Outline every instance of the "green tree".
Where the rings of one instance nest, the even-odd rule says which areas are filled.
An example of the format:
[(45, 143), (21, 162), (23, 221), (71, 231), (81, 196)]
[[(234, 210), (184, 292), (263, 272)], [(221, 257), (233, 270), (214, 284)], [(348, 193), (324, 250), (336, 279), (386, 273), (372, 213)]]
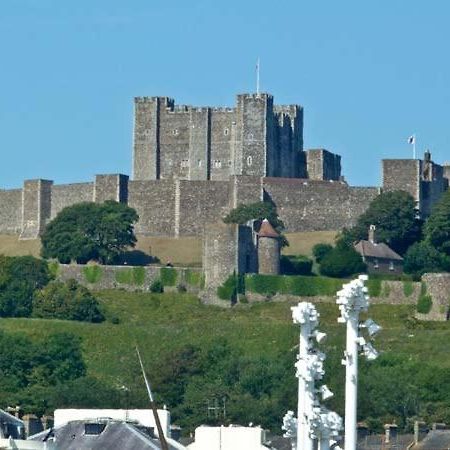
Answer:
[(421, 239), (421, 233), (422, 221), (417, 218), (417, 211), (415, 201), (411, 195), (403, 191), (394, 191), (382, 193), (371, 202), (367, 211), (359, 217), (355, 226), (349, 230), (345, 230), (340, 238), (347, 242), (355, 241), (363, 239), (367, 239), (370, 225), (376, 225), (376, 237), (378, 241), (384, 242), (401, 255), (405, 253), (409, 246)]
[(264, 219), (267, 219), (274, 228), (280, 235), (282, 246), (288, 246), (289, 244), (286, 237), (282, 234), (285, 227), (283, 222), (279, 217), (275, 206), (272, 202), (266, 201), (262, 201), (246, 205), (242, 204), (230, 211), (228, 215), (223, 218), (224, 223), (244, 224), (250, 221), (255, 221), (254, 226), (256, 230), (259, 230), (261, 224)]
[(430, 216), (426, 222), (424, 229), (424, 235), (426, 240), (440, 252), (450, 257), (450, 190), (443, 194), (441, 199), (434, 207)]
[(314, 257), (317, 263), (320, 264), (323, 259), (329, 252), (333, 250), (333, 246), (329, 244), (323, 243), (319, 243), (315, 245), (314, 244), (312, 251)]
[(80, 263), (85, 263), (90, 260), (97, 260), (103, 264), (111, 263), (129, 247), (134, 247), (136, 240), (134, 232), (134, 224), (139, 218), (135, 210), (124, 204), (111, 201), (107, 201), (102, 204), (90, 203), (80, 203), (63, 209), (47, 226), (41, 239), (42, 243), (42, 257), (47, 258), (56, 258), (62, 263), (69, 263), (72, 259)]
[(427, 241), (422, 241), (412, 245), (405, 254), (403, 268), (406, 273), (417, 275), (419, 276), (427, 272), (436, 272), (441, 270), (443, 261), (442, 255)]
[(0, 256), (0, 317), (26, 317), (31, 314), (32, 308), (33, 295), (35, 290), (41, 288), (47, 284), (51, 278), (46, 261), (35, 258), (31, 256), (15, 257), (8, 257)]
[(104, 320), (104, 316), (100, 310), (98, 302), (89, 290), (79, 284), (74, 280), (69, 280), (66, 282), (53, 281), (44, 288), (36, 292), (33, 301), (33, 316), (41, 318), (54, 318), (66, 320), (74, 320), (98, 323)]
[(345, 277), (366, 271), (366, 266), (362, 259), (360, 254), (351, 246), (338, 242), (335, 248), (326, 254), (320, 265), (320, 273), (326, 276), (338, 278)]

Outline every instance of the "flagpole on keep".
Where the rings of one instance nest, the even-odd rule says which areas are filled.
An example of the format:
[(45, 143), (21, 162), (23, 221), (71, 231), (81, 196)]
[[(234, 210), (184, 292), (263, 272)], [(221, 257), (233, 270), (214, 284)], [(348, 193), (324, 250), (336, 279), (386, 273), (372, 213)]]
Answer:
[(415, 161), (416, 157), (416, 136), (417, 135), (413, 134), (413, 158)]

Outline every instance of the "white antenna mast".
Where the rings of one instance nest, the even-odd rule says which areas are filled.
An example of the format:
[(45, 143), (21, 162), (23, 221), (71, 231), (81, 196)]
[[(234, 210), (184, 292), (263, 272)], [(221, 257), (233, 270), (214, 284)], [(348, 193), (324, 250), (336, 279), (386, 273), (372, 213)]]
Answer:
[(256, 93), (259, 94), (260, 88), (260, 59), (258, 56), (256, 67)]

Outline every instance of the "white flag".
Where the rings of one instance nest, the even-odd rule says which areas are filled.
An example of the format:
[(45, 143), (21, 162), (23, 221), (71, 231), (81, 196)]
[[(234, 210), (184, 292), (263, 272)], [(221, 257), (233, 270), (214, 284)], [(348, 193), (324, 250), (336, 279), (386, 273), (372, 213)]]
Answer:
[(413, 135), (408, 138), (408, 143), (414, 145), (415, 143), (415, 135)]

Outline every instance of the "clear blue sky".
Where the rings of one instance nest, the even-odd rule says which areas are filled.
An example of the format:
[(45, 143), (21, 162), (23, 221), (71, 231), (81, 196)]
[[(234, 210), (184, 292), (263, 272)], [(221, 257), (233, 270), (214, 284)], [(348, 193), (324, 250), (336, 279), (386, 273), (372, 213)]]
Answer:
[(441, 163), (450, 159), (450, 56), (450, 1), (397, 0), (317, 1), (293, 0), (128, 0), (0, 0), (0, 146), (2, 158), (0, 169), (0, 188), (20, 187), (24, 178), (48, 178), (60, 183), (92, 180), (95, 173), (131, 173), (132, 118), (133, 96), (169, 95), (179, 103), (202, 105), (233, 105), (236, 93), (255, 91), (255, 61), (261, 57), (261, 89), (273, 94), (277, 103), (301, 103), (305, 109), (305, 148), (323, 147), (342, 155), (344, 173), (350, 183), (356, 185), (379, 185), (381, 158), (409, 158), (413, 152), (405, 140), (413, 132), (417, 133), (418, 151), (430, 148), (434, 160)]

